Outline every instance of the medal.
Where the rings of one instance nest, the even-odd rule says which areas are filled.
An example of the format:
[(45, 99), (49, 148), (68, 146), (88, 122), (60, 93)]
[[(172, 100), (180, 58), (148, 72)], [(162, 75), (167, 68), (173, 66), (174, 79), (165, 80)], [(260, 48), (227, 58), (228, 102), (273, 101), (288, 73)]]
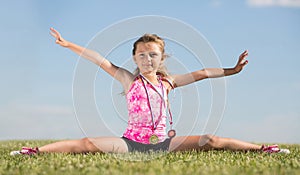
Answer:
[(168, 131), (168, 134), (169, 138), (172, 138), (176, 136), (176, 131), (173, 129), (172, 129)]
[[(176, 136), (176, 132), (172, 127), (173, 122), (172, 121), (172, 115), (169, 104), (168, 99), (167, 101), (167, 105), (164, 97), (165, 97), (164, 93), (163, 84), (161, 80), (162, 79), (159, 79), (161, 86), (162, 95), (157, 89), (156, 89), (154, 85), (141, 74), (140, 74), (143, 84), (145, 91), (147, 96), (148, 104), (150, 111), (152, 120), (153, 128), (152, 132), (153, 131), (156, 129), (157, 125), (155, 123), (154, 118), (154, 114), (153, 114), (150, 102), (148, 91), (145, 84), (144, 80), (146, 81), (154, 87), (155, 91), (159, 94), (163, 101), (163, 102), (168, 109), (170, 122), (170, 128), (171, 128), (168, 132), (168, 137), (171, 138), (175, 137)], [(153, 134), (149, 137), (149, 143), (153, 144), (157, 144), (159, 141), (159, 139), (157, 135)], [(162, 110), (161, 108), (160, 110)]]
[(155, 144), (159, 142), (159, 139), (157, 135), (154, 134), (149, 137), (149, 141), (151, 144)]

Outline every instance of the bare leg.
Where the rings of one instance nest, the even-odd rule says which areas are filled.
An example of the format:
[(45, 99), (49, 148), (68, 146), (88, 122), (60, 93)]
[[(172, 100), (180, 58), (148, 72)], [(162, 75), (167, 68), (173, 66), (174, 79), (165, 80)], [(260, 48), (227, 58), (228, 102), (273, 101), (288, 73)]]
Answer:
[(128, 152), (128, 148), (127, 145), (123, 139), (115, 137), (101, 137), (97, 138), (85, 138), (78, 140), (71, 140), (61, 141), (53, 143), (40, 147), (39, 150), (41, 152), (51, 152), (70, 153), (83, 153), (92, 152), (90, 153), (99, 152), (106, 152), (123, 153)]
[(202, 136), (182, 136), (176, 137), (172, 139), (170, 144), (169, 151), (178, 151), (199, 150), (207, 150), (220, 149), (236, 151), (251, 151), (260, 150), (262, 146), (254, 144), (229, 138), (223, 138), (211, 135), (204, 135)]

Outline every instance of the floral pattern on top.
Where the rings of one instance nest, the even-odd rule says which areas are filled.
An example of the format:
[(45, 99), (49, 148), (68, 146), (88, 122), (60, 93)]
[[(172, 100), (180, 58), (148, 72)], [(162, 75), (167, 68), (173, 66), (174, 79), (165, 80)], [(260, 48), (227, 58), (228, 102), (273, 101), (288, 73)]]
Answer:
[[(159, 142), (163, 142), (166, 137), (166, 118), (167, 120), (166, 111), (166, 107), (167, 95), (166, 88), (164, 88), (162, 83), (159, 85), (154, 87), (150, 84), (145, 82), (146, 87), (149, 95), (149, 99), (154, 118), (154, 126), (153, 123), (146, 92), (142, 81), (137, 78), (132, 84), (130, 89), (126, 95), (127, 104), (129, 117), (128, 121), (128, 125), (123, 135), (125, 137), (131, 140), (141, 143), (146, 144), (150, 144), (149, 139), (153, 134), (158, 135)], [(164, 94), (164, 101), (158, 93)], [(162, 93), (161, 91), (165, 91)]]

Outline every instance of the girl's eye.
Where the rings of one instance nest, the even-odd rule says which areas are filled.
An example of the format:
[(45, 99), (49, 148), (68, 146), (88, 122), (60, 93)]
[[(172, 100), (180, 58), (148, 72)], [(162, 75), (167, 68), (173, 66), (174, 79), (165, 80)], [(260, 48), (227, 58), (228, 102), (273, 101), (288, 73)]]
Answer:
[(139, 54), (140, 59), (141, 58), (145, 57), (145, 54)]
[(156, 58), (160, 55), (159, 54), (154, 52), (152, 53), (139, 53), (138, 56), (140, 58), (146, 58), (144, 57), (148, 56), (152, 58)]
[(149, 54), (151, 58), (157, 57), (159, 55), (156, 53), (151, 53)]

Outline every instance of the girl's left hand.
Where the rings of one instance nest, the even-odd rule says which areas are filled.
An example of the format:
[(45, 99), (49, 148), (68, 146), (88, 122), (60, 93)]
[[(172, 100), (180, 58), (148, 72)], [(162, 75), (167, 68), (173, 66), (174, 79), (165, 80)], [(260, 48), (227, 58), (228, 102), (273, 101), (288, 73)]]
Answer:
[(245, 50), (239, 57), (239, 59), (235, 67), (234, 66), (234, 70), (238, 73), (243, 69), (246, 64), (247, 66), (248, 60), (246, 60), (247, 55), (248, 57), (248, 50)]

